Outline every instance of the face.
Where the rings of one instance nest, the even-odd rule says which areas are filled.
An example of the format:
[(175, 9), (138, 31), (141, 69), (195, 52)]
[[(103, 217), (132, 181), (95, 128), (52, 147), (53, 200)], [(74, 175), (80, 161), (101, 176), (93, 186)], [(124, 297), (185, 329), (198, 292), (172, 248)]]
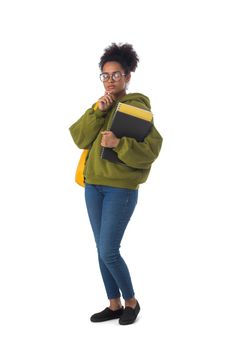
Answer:
[(115, 97), (117, 97), (125, 94), (126, 92), (126, 86), (130, 79), (130, 74), (126, 75), (122, 75), (118, 81), (114, 81), (112, 74), (115, 72), (120, 72), (121, 74), (125, 74), (124, 70), (121, 65), (117, 62), (106, 62), (103, 67), (102, 73), (109, 73), (110, 75), (109, 80), (103, 82), (104, 87), (106, 91), (110, 93)]

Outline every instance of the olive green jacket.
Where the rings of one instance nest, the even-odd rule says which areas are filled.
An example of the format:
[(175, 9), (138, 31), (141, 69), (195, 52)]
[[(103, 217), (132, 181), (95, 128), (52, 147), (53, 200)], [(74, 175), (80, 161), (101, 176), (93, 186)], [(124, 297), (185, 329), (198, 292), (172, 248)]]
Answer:
[(118, 102), (121, 102), (138, 107), (150, 110), (150, 101), (145, 95), (138, 93), (130, 93), (115, 101), (111, 108), (107, 112), (103, 112), (98, 109), (94, 110), (94, 105), (86, 111), (82, 117), (69, 128), (71, 134), (76, 145), (82, 149), (90, 149), (84, 171), (85, 183), (110, 186), (122, 188), (137, 189), (141, 183), (145, 182), (149, 174), (152, 164), (159, 154), (162, 144), (162, 137), (153, 125), (149, 133), (145, 138), (143, 142), (137, 142), (134, 138), (122, 137), (117, 147), (112, 149), (117, 152), (118, 158), (125, 163), (114, 163), (107, 160), (101, 159), (101, 131), (108, 130), (111, 124), (112, 118)]

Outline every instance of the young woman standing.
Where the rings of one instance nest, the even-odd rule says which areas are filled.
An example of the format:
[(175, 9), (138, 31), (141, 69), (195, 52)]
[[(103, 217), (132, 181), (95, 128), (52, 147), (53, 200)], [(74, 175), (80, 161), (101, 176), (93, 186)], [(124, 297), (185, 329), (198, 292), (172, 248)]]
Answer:
[[(139, 302), (136, 298), (129, 270), (120, 253), (120, 246), (125, 230), (137, 203), (139, 184), (145, 182), (149, 174), (152, 163), (158, 157), (162, 143), (162, 138), (153, 123), (149, 133), (141, 143), (132, 138), (124, 137), (120, 139), (108, 130), (114, 112), (119, 102), (150, 110), (150, 99), (141, 93), (126, 93), (127, 86), (131, 78), (131, 72), (135, 72), (139, 59), (131, 44), (114, 44), (106, 48), (99, 62), (101, 72), (100, 76), (104, 89), (104, 95), (98, 99), (97, 108), (92, 107), (88, 109), (80, 119), (69, 128), (74, 141), (79, 148), (89, 150), (84, 172), (85, 184), (85, 197), (87, 209), (97, 248), (99, 265), (109, 304), (103, 311), (91, 315), (91, 322), (100, 322), (118, 318), (121, 325), (131, 324), (135, 321), (140, 310)], [(117, 153), (118, 157), (123, 163), (113, 163), (100, 157), (102, 147), (112, 148)], [(124, 300), (124, 308), (121, 302), (121, 295)]]

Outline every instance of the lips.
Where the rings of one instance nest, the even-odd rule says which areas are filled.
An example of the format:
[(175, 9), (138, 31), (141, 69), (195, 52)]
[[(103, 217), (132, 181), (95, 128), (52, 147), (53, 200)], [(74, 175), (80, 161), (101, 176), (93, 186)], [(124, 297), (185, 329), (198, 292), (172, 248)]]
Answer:
[(110, 85), (109, 84), (108, 89), (112, 89), (116, 87), (114, 85)]

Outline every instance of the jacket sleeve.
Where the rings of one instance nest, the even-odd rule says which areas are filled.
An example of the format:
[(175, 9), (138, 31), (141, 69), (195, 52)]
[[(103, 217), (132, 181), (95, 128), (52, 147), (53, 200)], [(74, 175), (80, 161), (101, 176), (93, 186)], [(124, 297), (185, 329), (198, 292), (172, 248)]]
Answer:
[(113, 149), (118, 153), (118, 158), (122, 160), (125, 164), (133, 168), (142, 169), (149, 169), (151, 165), (158, 156), (162, 145), (162, 140), (163, 140), (161, 136), (153, 124), (149, 134), (145, 138), (143, 142), (137, 142), (134, 138), (124, 137), (121, 138), (118, 146)]
[(90, 146), (97, 136), (100, 130), (104, 123), (106, 112), (101, 112), (98, 108), (96, 109), (94, 108), (95, 104), (91, 108), (86, 111), (83, 116), (74, 123), (69, 129), (69, 130), (74, 141), (77, 146), (82, 149), (89, 148)]

